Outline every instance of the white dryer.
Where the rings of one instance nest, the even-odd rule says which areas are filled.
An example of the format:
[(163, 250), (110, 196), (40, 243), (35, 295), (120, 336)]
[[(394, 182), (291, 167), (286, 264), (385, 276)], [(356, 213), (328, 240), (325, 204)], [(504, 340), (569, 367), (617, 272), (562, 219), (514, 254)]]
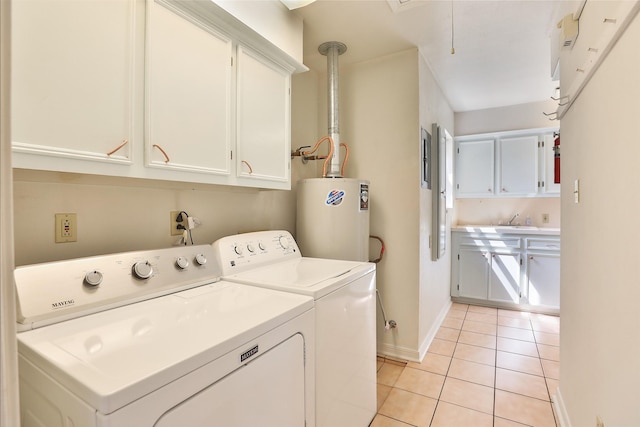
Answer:
[(302, 427), (314, 425), (314, 311), (312, 298), (219, 280), (220, 273), (210, 244), (109, 255), (21, 267), (15, 270), (19, 312), (18, 335), (22, 427), (48, 426), (107, 427), (256, 427)]
[(213, 243), (215, 254), (221, 266), (225, 280), (297, 294), (312, 296), (315, 301), (316, 329), (316, 427), (367, 427), (376, 414), (376, 355), (375, 310), (375, 263), (361, 262), (303, 257), (293, 237), (286, 231), (265, 231), (224, 237)]

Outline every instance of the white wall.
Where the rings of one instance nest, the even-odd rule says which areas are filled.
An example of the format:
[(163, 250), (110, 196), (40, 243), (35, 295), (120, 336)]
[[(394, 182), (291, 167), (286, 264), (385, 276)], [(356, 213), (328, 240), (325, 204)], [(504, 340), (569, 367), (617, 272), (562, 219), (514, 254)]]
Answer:
[[(445, 249), (445, 255), (436, 262), (431, 260), (430, 238), (438, 238), (432, 232), (432, 200), (433, 192), (437, 190), (437, 186), (432, 182), (432, 190), (424, 189), (419, 187), (420, 210), (419, 229), (419, 326), (418, 343), (421, 356), (426, 352), (451, 304), (450, 293), (451, 269), (451, 236), (450, 229), (453, 212), (448, 210), (446, 220), (447, 224)], [(437, 122), (443, 131), (448, 130), (452, 135), (454, 127), (454, 114), (423, 57), (419, 55), (419, 96), (420, 126), (432, 133), (432, 124)], [(436, 138), (432, 135), (432, 146), (437, 143)], [(419, 156), (419, 150), (414, 155)], [(418, 165), (418, 174), (421, 172)]]
[[(637, 164), (640, 156), (640, 50), (640, 17), (637, 16), (562, 121), (562, 239), (561, 294), (560, 393), (572, 427), (595, 426), (596, 415), (600, 416), (606, 426), (640, 426), (640, 412), (638, 408), (638, 386), (640, 382), (640, 312), (638, 305), (640, 294), (637, 245), (640, 240), (640, 228), (636, 227), (640, 205), (640, 169)], [(573, 203), (573, 182), (576, 178), (580, 180), (580, 204)]]
[(11, 27), (10, 23), (11, 9), (11, 3), (7, 1), (0, 1), (0, 427), (11, 427), (19, 425), (17, 350), (15, 335), (15, 295), (13, 279), (14, 260), (13, 245), (12, 210), (12, 192), (10, 120), (10, 44)]
[(550, 99), (546, 101), (480, 110), (455, 113), (455, 136), (471, 135), (492, 132), (552, 127), (559, 126), (558, 121), (553, 121), (544, 115), (543, 112), (550, 113), (556, 111), (558, 103)]

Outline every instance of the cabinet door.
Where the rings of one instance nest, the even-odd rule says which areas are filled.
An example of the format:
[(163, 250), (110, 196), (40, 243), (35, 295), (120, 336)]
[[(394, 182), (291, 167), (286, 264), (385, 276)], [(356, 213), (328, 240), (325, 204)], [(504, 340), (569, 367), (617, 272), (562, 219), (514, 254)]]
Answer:
[(491, 270), (489, 280), (489, 293), (488, 297), (490, 300), (514, 303), (519, 303), (520, 297), (520, 254), (511, 254), (491, 253)]
[(231, 66), (233, 47), (230, 39), (207, 28), (194, 19), (181, 16), (150, 0), (147, 7), (147, 83), (146, 162), (147, 166), (211, 174), (229, 174), (231, 161), (231, 99), (232, 75)]
[(491, 259), (490, 254), (486, 251), (474, 248), (461, 248), (459, 252), (459, 257), (458, 266), (459, 270), (458, 275), (458, 296), (463, 297), (482, 299), (487, 299), (488, 295), (488, 283)]
[(237, 137), (236, 141), (237, 147), (236, 168), (239, 177), (257, 180), (277, 181), (288, 184), (290, 179), (290, 73), (264, 57), (244, 46), (239, 46), (237, 54)]
[(458, 142), (456, 165), (456, 182), (457, 196), (462, 197), (485, 197), (494, 195), (494, 139), (484, 140)]
[(137, 0), (108, 1), (16, 0), (12, 3), (12, 135), (14, 151), (19, 155), (14, 157), (14, 166), (54, 170), (65, 170), (50, 157), (130, 164), (131, 160), (133, 134), (134, 74), (136, 36), (139, 28), (136, 24)]
[(555, 254), (533, 254), (528, 256), (527, 261), (528, 283), (527, 291), (529, 304), (534, 306), (538, 305), (552, 307), (560, 307), (560, 256)]
[(499, 194), (507, 196), (512, 195), (528, 195), (537, 193), (538, 181), (538, 136), (526, 136), (528, 137), (504, 138), (499, 141), (500, 149), (499, 190)]

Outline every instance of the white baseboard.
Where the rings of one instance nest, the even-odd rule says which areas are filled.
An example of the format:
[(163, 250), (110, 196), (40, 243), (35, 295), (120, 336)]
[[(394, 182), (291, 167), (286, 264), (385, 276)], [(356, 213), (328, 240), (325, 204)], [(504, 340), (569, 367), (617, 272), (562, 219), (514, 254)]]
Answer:
[(567, 411), (563, 401), (560, 388), (558, 387), (555, 395), (552, 399), (555, 410), (558, 417), (558, 423), (560, 427), (571, 427), (571, 425)]
[(434, 323), (423, 340), (418, 350), (417, 349), (402, 347), (393, 344), (385, 343), (379, 344), (377, 350), (379, 355), (381, 355), (419, 363), (423, 360), (435, 336), (451, 307), (452, 303), (450, 300), (442, 309), (438, 315)]
[(438, 315), (435, 321), (420, 345), (419, 351), (420, 361), (423, 360), (431, 344), (450, 309), (452, 305), (451, 299), (448, 303), (445, 305), (438, 314)]

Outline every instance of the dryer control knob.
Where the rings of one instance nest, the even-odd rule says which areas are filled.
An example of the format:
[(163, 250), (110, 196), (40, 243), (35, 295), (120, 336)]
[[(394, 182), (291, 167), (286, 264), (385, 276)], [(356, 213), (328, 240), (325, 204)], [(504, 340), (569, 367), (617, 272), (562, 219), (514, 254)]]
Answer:
[(207, 263), (207, 259), (205, 255), (200, 253), (195, 256), (195, 262), (199, 265), (204, 265)]
[(180, 270), (184, 270), (185, 269), (189, 266), (189, 262), (187, 258), (183, 256), (181, 256), (176, 259), (176, 265)]
[(252, 253), (256, 252), (255, 251), (255, 248), (253, 244), (249, 243), (247, 246), (248, 251)]
[(259, 249), (263, 251), (266, 250), (266, 247), (264, 243), (263, 242), (259, 242), (258, 245)]
[(139, 261), (134, 264), (133, 268), (133, 272), (136, 277), (140, 279), (147, 279), (151, 277), (153, 273), (153, 269), (151, 265), (148, 261)]
[(243, 248), (241, 246), (237, 245), (235, 245), (234, 248), (234, 252), (238, 255), (242, 255), (243, 253)]
[(96, 270), (88, 272), (87, 272), (85, 276), (85, 283), (91, 286), (96, 286), (100, 285), (103, 279), (103, 277), (102, 273)]
[(280, 236), (279, 238), (279, 242), (282, 248), (284, 249), (288, 249), (290, 245), (290, 243), (286, 236)]

